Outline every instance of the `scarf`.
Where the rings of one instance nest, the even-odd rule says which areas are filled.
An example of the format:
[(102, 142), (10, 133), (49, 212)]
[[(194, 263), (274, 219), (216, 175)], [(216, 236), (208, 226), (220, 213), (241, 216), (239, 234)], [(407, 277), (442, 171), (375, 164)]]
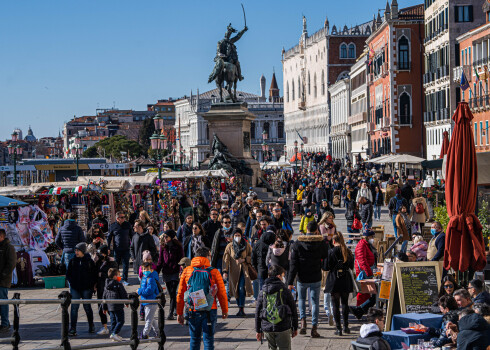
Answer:
[(411, 221), (406, 213), (400, 212), (401, 215), (403, 219), (408, 232), (410, 233), (411, 231)]
[(192, 252), (192, 256), (196, 256), (196, 253), (199, 248), (205, 247), (205, 245), (203, 241), (202, 240), (203, 236), (199, 234), (200, 235), (193, 235), (192, 237), (191, 246)]
[(246, 248), (246, 242), (244, 238), (242, 237), (240, 241), (240, 243), (237, 243), (234, 238), (233, 241), (233, 250), (235, 255), (234, 259), (238, 259), (241, 258), (241, 254)]

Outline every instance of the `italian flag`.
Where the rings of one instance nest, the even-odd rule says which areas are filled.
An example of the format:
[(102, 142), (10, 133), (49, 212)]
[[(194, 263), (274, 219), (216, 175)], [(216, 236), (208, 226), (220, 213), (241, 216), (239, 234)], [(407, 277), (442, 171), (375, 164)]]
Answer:
[(76, 187), (72, 189), (72, 193), (82, 193), (83, 187), (81, 186), (76, 186)]
[(52, 195), (57, 195), (61, 194), (61, 189), (62, 191), (61, 187), (53, 187), (55, 188), (51, 188), (48, 193)]
[(473, 67), (474, 69), (474, 71), (476, 78), (477, 83), (480, 79), (478, 72), (475, 66)]

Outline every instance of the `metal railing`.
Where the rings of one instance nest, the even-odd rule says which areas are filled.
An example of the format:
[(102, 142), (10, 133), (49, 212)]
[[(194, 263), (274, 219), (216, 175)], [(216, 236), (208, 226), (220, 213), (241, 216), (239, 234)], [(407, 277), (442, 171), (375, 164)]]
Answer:
[[(158, 329), (159, 337), (150, 339), (139, 339), (138, 334), (138, 322), (139, 314), (138, 309), (140, 302), (138, 294), (134, 293), (129, 293), (129, 299), (125, 300), (93, 299), (77, 299), (73, 300), (70, 292), (64, 291), (58, 297), (58, 299), (20, 299), (20, 293), (14, 293), (13, 299), (6, 299), (0, 300), (0, 305), (12, 305), (14, 309), (13, 331), (11, 337), (4, 338), (0, 339), (0, 343), (10, 343), (13, 350), (18, 350), (21, 339), (19, 330), (20, 326), (20, 310), (19, 305), (44, 305), (51, 304), (60, 305), (61, 309), (61, 342), (59, 346), (44, 348), (40, 350), (77, 350), (108, 347), (124, 345), (129, 345), (132, 350), (136, 350), (140, 343), (147, 343), (158, 342), (158, 350), (163, 350), (166, 340), (166, 336), (164, 331), (165, 321), (165, 314), (164, 309), (166, 301), (163, 293), (159, 293), (156, 300), (144, 300), (145, 304), (159, 304), (158, 319)], [(126, 304), (130, 306), (131, 310), (131, 335), (129, 340), (117, 342), (88, 344), (71, 346), (68, 335), (69, 329), (69, 314), (68, 307), (73, 304)]]

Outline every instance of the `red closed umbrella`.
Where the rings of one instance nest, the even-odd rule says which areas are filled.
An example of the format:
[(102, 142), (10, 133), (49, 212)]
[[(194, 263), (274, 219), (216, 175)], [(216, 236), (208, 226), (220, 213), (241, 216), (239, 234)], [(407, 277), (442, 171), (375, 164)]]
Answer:
[(444, 155), (446, 155), (448, 151), (449, 147), (449, 142), (448, 133), (449, 132), (445, 131), (443, 133), (442, 147), (441, 148), (440, 159), (444, 158)]
[(470, 267), (476, 271), (483, 269), (486, 264), (482, 227), (475, 213), (477, 194), (477, 162), (473, 134), (470, 124), (473, 116), (466, 102), (460, 102), (452, 118), (455, 124), (447, 154), (445, 194), (447, 209), (450, 220), (446, 230), (444, 261), (444, 268), (448, 270), (451, 266), (454, 270), (464, 272)]

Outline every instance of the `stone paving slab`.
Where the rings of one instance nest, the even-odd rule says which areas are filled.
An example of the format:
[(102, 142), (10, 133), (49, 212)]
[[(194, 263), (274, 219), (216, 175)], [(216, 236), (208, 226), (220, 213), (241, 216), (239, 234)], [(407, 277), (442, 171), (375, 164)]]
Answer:
[[(21, 342), (20, 349), (30, 350), (59, 346), (60, 342), (61, 310), (57, 305), (20, 305), (20, 330)], [(215, 349), (267, 349), (267, 343), (265, 340), (262, 345), (255, 339), (254, 322), (254, 309), (249, 307), (245, 310), (248, 316), (244, 319), (235, 317), (237, 309), (235, 300), (231, 300), (230, 311), (230, 317), (226, 320), (218, 319), (217, 330), (215, 338)], [(312, 339), (309, 335), (311, 318), (308, 314), (308, 334), (295, 337), (292, 342), (292, 348), (296, 350), (312, 349), (322, 349), (345, 350), (350, 349), (350, 342), (358, 337), (361, 322), (354, 319), (352, 315), (350, 320), (352, 334), (339, 337), (334, 335), (334, 327), (328, 325), (328, 320), (322, 307), (320, 313), (319, 327), (320, 339)], [(188, 328), (180, 325), (175, 321), (166, 321), (165, 331), (167, 336), (166, 349), (189, 349), (189, 339)], [(85, 313), (83, 307), (79, 307), (78, 336), (70, 339), (72, 345), (103, 343), (111, 341), (107, 336), (100, 336), (89, 334)], [(15, 291), (21, 293), (21, 299), (56, 299), (63, 289), (48, 290), (39, 288), (21, 288), (8, 290), (10, 299)], [(336, 222), (339, 231), (346, 232), (345, 210), (341, 208), (335, 208)], [(388, 234), (394, 231), (386, 209), (382, 213), (382, 221), (375, 221), (373, 225), (384, 224)], [(130, 311), (128, 307), (125, 311), (125, 324), (121, 333), (122, 338), (128, 338), (130, 334)], [(157, 349), (157, 344), (142, 344), (137, 349)], [(99, 317), (95, 307), (93, 307), (96, 327), (100, 327)], [(0, 344), (0, 350), (11, 349), (12, 345)], [(128, 292), (136, 291), (138, 285), (132, 285), (127, 288)], [(294, 219), (295, 229), (298, 233), (299, 218)], [(138, 283), (136, 276), (132, 275), (130, 282), (134, 284)], [(10, 306), (10, 321), (13, 322), (13, 310)], [(128, 346), (118, 346), (111, 349), (128, 349)], [(139, 331), (143, 328), (144, 322), (139, 321)], [(355, 304), (355, 299), (351, 299), (351, 304)], [(323, 305), (323, 297), (319, 298)]]

